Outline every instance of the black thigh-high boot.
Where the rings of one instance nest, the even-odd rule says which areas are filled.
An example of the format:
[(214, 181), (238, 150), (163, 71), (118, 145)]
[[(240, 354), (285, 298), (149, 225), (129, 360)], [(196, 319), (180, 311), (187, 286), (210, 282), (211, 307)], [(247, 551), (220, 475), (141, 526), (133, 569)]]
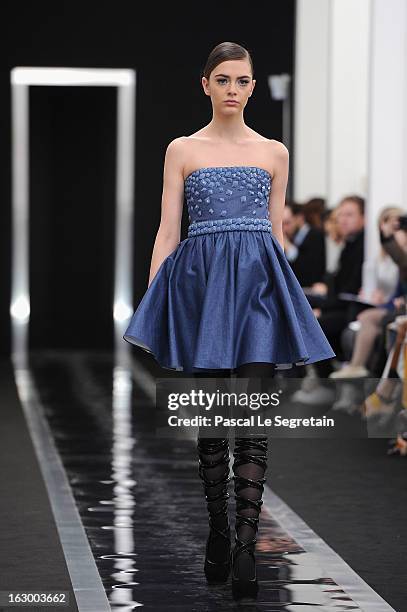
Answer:
[[(237, 599), (244, 596), (257, 596), (258, 588), (255, 554), (256, 537), (261, 509), (264, 486), (266, 479), (268, 441), (267, 437), (256, 437), (235, 437), (233, 472), (234, 486), (236, 505), (235, 538), (235, 545), (232, 552), (232, 586), (233, 596)], [(259, 363), (245, 363), (236, 369), (237, 377), (273, 378), (275, 373), (275, 366), (270, 363)]]
[[(208, 510), (210, 531), (207, 539), (205, 555), (204, 571), (208, 582), (226, 582), (230, 572), (231, 564), (230, 554), (231, 544), (230, 526), (228, 514), (228, 484), (231, 480), (229, 464), (229, 440), (225, 438), (206, 438), (198, 435), (197, 445), (199, 460), (199, 475), (203, 482), (205, 496)], [(230, 370), (220, 370), (215, 373), (203, 372), (194, 374), (194, 378), (207, 377), (230, 377)]]
[(231, 541), (227, 502), (229, 497), (227, 486), (231, 478), (229, 474), (229, 442), (227, 438), (207, 438), (199, 437), (197, 446), (199, 457), (199, 475), (203, 483), (209, 518), (210, 530), (206, 545), (204, 570), (208, 582), (225, 582), (230, 572), (231, 564), (230, 553)]

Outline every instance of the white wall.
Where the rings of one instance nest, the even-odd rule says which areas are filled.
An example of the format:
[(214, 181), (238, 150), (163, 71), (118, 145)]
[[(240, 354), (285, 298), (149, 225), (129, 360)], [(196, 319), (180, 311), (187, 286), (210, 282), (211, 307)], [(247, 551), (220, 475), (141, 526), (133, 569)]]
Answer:
[(295, 181), (293, 198), (299, 201), (315, 196), (326, 195), (327, 189), (327, 155), (328, 93), (329, 46), (328, 42), (329, 4), (326, 0), (297, 0), (296, 45), (294, 87), (294, 163)]
[(371, 39), (370, 60), (371, 64), (369, 98), (369, 145), (368, 214), (367, 255), (371, 259), (378, 247), (378, 233), (376, 229), (377, 216), (382, 207), (389, 204), (395, 204), (407, 208), (407, 42), (407, 4), (405, 0), (372, 0)]
[(355, 192), (364, 196), (367, 192), (368, 132), (367, 110), (368, 106), (368, 81), (369, 25), (370, 0), (331, 0), (330, 25), (330, 56), (328, 98), (328, 114), (327, 139), (329, 167), (328, 172), (329, 177), (327, 194), (329, 202), (336, 204), (346, 193)]
[(315, 195), (321, 195), (327, 198), (328, 206), (334, 206), (344, 194), (354, 192), (365, 196), (367, 189), (367, 120), (369, 28), (370, 0), (297, 0), (296, 47), (295, 70), (295, 169), (294, 198), (301, 202)]
[(335, 206), (341, 198), (350, 193), (356, 193), (366, 197), (366, 259), (373, 259), (379, 248), (377, 217), (383, 206), (393, 204), (407, 207), (407, 0), (297, 0), (296, 45), (295, 71), (294, 198), (301, 203), (313, 196), (326, 197), (328, 207)]

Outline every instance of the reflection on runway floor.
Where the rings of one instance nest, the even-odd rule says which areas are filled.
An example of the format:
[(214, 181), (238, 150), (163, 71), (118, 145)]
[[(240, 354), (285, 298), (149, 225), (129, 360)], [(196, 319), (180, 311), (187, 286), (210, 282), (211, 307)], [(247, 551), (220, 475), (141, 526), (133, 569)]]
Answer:
[[(143, 606), (155, 611), (184, 610), (208, 611), (234, 609), (298, 612), (304, 610), (361, 610), (335, 581), (325, 575), (316, 557), (299, 546), (275, 521), (267, 505), (263, 506), (258, 537), (257, 556), (260, 591), (256, 602), (248, 600), (238, 604), (231, 598), (231, 585), (207, 586), (203, 572), (203, 563), (208, 524), (201, 482), (198, 477), (195, 446), (192, 440), (162, 440), (149, 435), (153, 408), (150, 400), (127, 371), (115, 370), (111, 355), (62, 354), (53, 352), (33, 355), (30, 366), (60, 455), (112, 610), (128, 611)], [(230, 512), (234, 514), (233, 484), (230, 482)], [(272, 462), (269, 476), (272, 482)]]

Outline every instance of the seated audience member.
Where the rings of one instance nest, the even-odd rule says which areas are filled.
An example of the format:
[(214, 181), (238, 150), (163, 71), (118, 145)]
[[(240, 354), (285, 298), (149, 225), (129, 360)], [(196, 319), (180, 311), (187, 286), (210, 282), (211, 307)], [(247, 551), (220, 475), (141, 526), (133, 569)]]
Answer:
[[(344, 300), (338, 296), (341, 292), (357, 295), (361, 289), (362, 279), (362, 266), (364, 259), (364, 199), (356, 195), (351, 195), (342, 199), (337, 208), (337, 219), (339, 231), (344, 238), (345, 243), (340, 255), (338, 270), (330, 278), (328, 285), (324, 285), (325, 295), (319, 307), (313, 309), (323, 330), (339, 359), (342, 357), (341, 334), (346, 327), (366, 305), (361, 305), (356, 302)], [(327, 395), (321, 387), (316, 387), (313, 392), (306, 393), (302, 388), (293, 395), (293, 400), (309, 403), (327, 400)], [(327, 359), (313, 364), (315, 372), (322, 379), (327, 378), (333, 370), (332, 359)], [(325, 391), (331, 391), (330, 387)], [(321, 393), (321, 397), (317, 394)]]
[(320, 229), (312, 227), (306, 222), (304, 213), (303, 206), (295, 203), (287, 203), (284, 210), (283, 221), (283, 225), (285, 249), (285, 254), (299, 282), (302, 287), (309, 287), (314, 283), (322, 280), (325, 272), (325, 237), (324, 232)]
[(305, 221), (312, 227), (323, 230), (323, 217), (326, 211), (326, 204), (324, 198), (312, 198), (303, 204), (304, 215), (305, 217)]
[[(323, 226), (325, 233), (326, 269), (326, 273), (332, 274), (338, 270), (340, 254), (344, 246), (344, 241), (339, 231), (337, 220), (337, 209), (333, 208), (325, 211), (322, 218)], [(315, 287), (316, 291), (319, 288)]]
[(395, 325), (396, 329), (396, 337), (391, 347), (380, 379), (375, 389), (365, 400), (359, 410), (365, 420), (387, 417), (393, 418), (397, 433), (396, 438), (389, 442), (394, 445), (386, 453), (390, 455), (398, 454), (403, 457), (407, 457), (407, 316), (397, 318)]
[(387, 217), (383, 220), (380, 226), (380, 239), (382, 247), (399, 267), (401, 283), (403, 287), (404, 295), (407, 295), (407, 254), (404, 244), (405, 235), (407, 232), (407, 215), (405, 209), (400, 209), (401, 214)]
[[(359, 292), (359, 296), (373, 302), (375, 306), (365, 309), (356, 316), (360, 326), (356, 334), (351, 361), (338, 371), (330, 373), (330, 378), (355, 378), (368, 376), (370, 373), (366, 366), (373, 349), (376, 340), (383, 332), (383, 321), (389, 322), (388, 312), (394, 313), (394, 317), (400, 313), (400, 308), (404, 305), (403, 292), (400, 280), (400, 272), (399, 267), (382, 246), (375, 262), (375, 289), (369, 297), (363, 289)], [(395, 220), (404, 213), (402, 209), (395, 207), (386, 207), (380, 213), (378, 223), (379, 232), (383, 223), (387, 224), (391, 219)], [(407, 256), (407, 232), (396, 231), (394, 235), (396, 242)]]

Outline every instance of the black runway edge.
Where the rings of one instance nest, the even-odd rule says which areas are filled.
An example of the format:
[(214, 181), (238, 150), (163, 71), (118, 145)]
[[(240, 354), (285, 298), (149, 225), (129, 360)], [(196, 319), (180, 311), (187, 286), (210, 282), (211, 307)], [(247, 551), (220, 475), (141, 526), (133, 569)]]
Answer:
[[(206, 506), (198, 474), (195, 444), (192, 439), (176, 440), (153, 437), (155, 377), (167, 376), (149, 357), (132, 360), (131, 372), (117, 365), (111, 354), (49, 351), (30, 355), (30, 369), (43, 410), (64, 468), (111, 609), (125, 612), (139, 608), (160, 612), (234, 610), (280, 612), (350, 610), (406, 612), (403, 573), (406, 495), (405, 484), (406, 463), (400, 458), (385, 456), (386, 440), (335, 440), (273, 439), (270, 446), (267, 485), (273, 491), (265, 497), (260, 523), (257, 552), (260, 589), (257, 601), (233, 602), (230, 584), (207, 586), (203, 572), (204, 549), (208, 528)], [(0, 575), (0, 581), (9, 588), (22, 576), (35, 576), (45, 562), (54, 583), (60, 586), (57, 557), (63, 569), (63, 558), (38, 467), (36, 480), (23, 489), (17, 485), (5, 495), (9, 511), (18, 493), (22, 514), (40, 495), (46, 498), (39, 516), (44, 533), (20, 524), (21, 542), (29, 543), (22, 556), (14, 556), (13, 569)], [(321, 564), (321, 559), (299, 543), (307, 528), (299, 524), (297, 541), (275, 517), (290, 519), (291, 508), (380, 596), (374, 605), (355, 603), (369, 600), (369, 587), (352, 597), (344, 584), (334, 580)], [(26, 468), (27, 454), (9, 440), (7, 448), (2, 448), (1, 485), (3, 489), (16, 473), (15, 465)], [(24, 431), (26, 447), (31, 446), (11, 381), (6, 384), (3, 377), (11, 377), (11, 369), (3, 368), (2, 398), (7, 399), (11, 413), (19, 412), (18, 433)], [(1, 546), (2, 569), (15, 547), (16, 534), (10, 534), (3, 506), (0, 542), (8, 542), (7, 555)], [(230, 512), (233, 526), (234, 502), (231, 482)], [(290, 505), (277, 510), (279, 499)], [(37, 557), (36, 572), (28, 562)], [(34, 454), (29, 455), (30, 466), (35, 465)], [(55, 548), (47, 555), (49, 541)]]

